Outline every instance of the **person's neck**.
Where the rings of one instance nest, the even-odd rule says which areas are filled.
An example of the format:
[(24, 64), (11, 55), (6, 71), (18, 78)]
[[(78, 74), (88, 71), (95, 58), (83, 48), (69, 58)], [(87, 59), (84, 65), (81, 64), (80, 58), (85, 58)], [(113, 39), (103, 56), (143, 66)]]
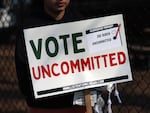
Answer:
[(57, 21), (62, 19), (65, 13), (65, 10), (56, 12), (52, 11), (49, 10), (45, 8), (46, 13), (52, 17), (53, 19), (57, 20)]

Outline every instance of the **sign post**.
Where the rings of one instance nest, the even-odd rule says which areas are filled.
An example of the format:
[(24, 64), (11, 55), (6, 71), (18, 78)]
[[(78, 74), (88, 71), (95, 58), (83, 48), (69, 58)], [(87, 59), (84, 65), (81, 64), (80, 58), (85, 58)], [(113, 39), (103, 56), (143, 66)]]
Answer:
[(85, 97), (85, 101), (86, 109), (86, 113), (93, 113), (92, 107), (91, 104), (90, 92), (91, 91), (87, 89), (84, 91)]

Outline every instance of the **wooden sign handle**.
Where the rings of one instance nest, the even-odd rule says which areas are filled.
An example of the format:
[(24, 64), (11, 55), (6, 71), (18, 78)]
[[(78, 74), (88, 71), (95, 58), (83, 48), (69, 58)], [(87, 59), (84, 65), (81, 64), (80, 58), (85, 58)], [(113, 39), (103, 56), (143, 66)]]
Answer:
[(87, 89), (87, 90), (84, 91), (85, 95), (85, 101), (86, 109), (86, 113), (93, 113), (91, 103), (90, 92), (91, 91)]

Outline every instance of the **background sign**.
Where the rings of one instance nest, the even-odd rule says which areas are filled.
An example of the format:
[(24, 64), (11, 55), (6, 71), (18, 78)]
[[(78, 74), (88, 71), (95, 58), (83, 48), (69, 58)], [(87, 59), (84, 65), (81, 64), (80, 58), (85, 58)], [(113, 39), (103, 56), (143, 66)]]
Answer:
[(124, 26), (123, 19), (122, 15), (113, 15), (115, 16), (110, 16), (79, 21), (59, 24), (26, 29), (24, 31), (25, 41), (26, 45), (29, 64), (30, 71), (34, 92), (35, 98), (39, 98), (72, 92), (106, 85), (110, 83), (118, 83), (132, 80), (130, 65), (128, 56)]

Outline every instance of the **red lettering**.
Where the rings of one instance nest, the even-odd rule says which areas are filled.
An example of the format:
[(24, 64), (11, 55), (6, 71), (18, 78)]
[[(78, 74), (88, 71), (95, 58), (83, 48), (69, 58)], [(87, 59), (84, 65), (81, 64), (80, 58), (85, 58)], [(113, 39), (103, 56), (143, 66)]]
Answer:
[(51, 70), (52, 68), (52, 74), (55, 76), (59, 76), (60, 74), (61, 73), (57, 73), (53, 70), (56, 70), (54, 68), (59, 66), (57, 65), (59, 64), (55, 63), (53, 64)]
[(91, 70), (90, 61), (90, 59), (89, 58), (85, 59), (87, 60), (81, 59), (82, 69), (82, 71), (85, 71), (85, 67), (88, 67), (88, 70)]
[(71, 60), (70, 62), (71, 68), (71, 72), (74, 73), (76, 71), (74, 69), (78, 68), (77, 69), (79, 73), (81, 71), (80, 68), (79, 60), (75, 60), (77, 61), (75, 62)]
[(104, 59), (104, 67), (107, 67), (107, 64), (106, 59), (107, 55), (102, 55), (101, 57), (105, 58)]
[(126, 61), (126, 56), (124, 52), (118, 52), (118, 62), (120, 65), (125, 63)]
[(68, 74), (69, 72), (69, 64), (66, 62), (62, 62), (61, 66), (61, 70), (63, 74)]
[(41, 66), (36, 67), (38, 68), (38, 75), (35, 74), (35, 70), (33, 66), (32, 69), (33, 76), (35, 80), (39, 80), (41, 78), (40, 67)]
[(92, 68), (94, 71), (95, 68), (94, 63), (94, 59), (95, 58), (91, 57), (91, 62)]
[(100, 56), (96, 56), (94, 57), (96, 60), (98, 70), (100, 67), (100, 61), (99, 63)]
[(115, 57), (116, 53), (113, 53), (109, 54), (110, 66), (116, 66), (117, 64), (118, 63), (114, 62), (116, 58)]
[[(120, 51), (120, 52), (105, 54), (104, 54), (100, 56), (94, 56), (80, 59), (72, 60), (68, 61), (70, 62), (64, 61), (59, 64), (60, 63), (55, 63), (51, 65), (47, 64), (46, 66), (42, 65), (41, 66), (33, 67), (31, 69), (31, 73), (34, 79), (37, 80), (49, 78), (54, 77), (52, 76), (57, 77), (61, 75), (66, 75), (70, 73), (82, 72), (86, 70), (91, 71), (89, 70), (100, 69), (103, 65), (103, 67), (107, 68), (109, 65), (110, 67), (115, 66), (125, 64), (127, 59), (125, 52)], [(102, 63), (102, 65), (101, 65), (101, 61)]]
[(41, 67), (43, 78), (47, 78), (44, 76), (47, 75), (49, 77), (51, 77), (50, 69), (49, 65), (47, 65), (47, 69), (42, 65)]

